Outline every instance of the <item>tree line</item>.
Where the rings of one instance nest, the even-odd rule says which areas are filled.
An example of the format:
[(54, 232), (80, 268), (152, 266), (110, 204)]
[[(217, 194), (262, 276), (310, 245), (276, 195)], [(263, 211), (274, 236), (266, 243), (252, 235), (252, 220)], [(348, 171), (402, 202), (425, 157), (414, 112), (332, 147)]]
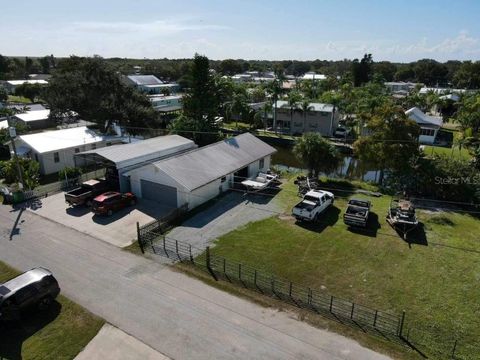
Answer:
[[(475, 89), (480, 88), (480, 61), (465, 61), (451, 60), (443, 63), (432, 59), (422, 59), (408, 63), (400, 63), (385, 61), (374, 61), (371, 54), (365, 54), (362, 58), (338, 60), (314, 60), (310, 61), (290, 60), (275, 61), (261, 60), (228, 59), (220, 60), (209, 60), (209, 67), (222, 75), (232, 75), (248, 71), (272, 71), (281, 72), (287, 75), (299, 76), (309, 71), (313, 71), (334, 77), (352, 76), (356, 85), (366, 82), (376, 76), (385, 81), (399, 81), (423, 83), (427, 86), (451, 86), (460, 88)], [(109, 58), (105, 60), (114, 70), (124, 74), (130, 74), (136, 71), (136, 66), (140, 66), (141, 73), (152, 74), (166, 81), (177, 81), (182, 85), (188, 83), (188, 74), (193, 63), (192, 59), (139, 59)], [(0, 55), (0, 80), (27, 78), (28, 74), (36, 73), (51, 74), (64, 61), (68, 61), (68, 58), (56, 58), (52, 55), (40, 57), (9, 57)]]

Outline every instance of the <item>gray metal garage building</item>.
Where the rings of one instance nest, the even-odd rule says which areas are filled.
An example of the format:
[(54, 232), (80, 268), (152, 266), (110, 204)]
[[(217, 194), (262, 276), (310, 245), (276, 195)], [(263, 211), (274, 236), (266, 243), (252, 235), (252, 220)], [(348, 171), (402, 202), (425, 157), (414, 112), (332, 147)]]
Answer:
[(129, 171), (123, 175), (130, 177), (131, 191), (138, 197), (156, 201), (174, 208), (188, 204), (189, 210), (213, 198), (232, 187), (235, 183), (249, 177), (257, 176), (259, 171), (267, 171), (270, 166), (272, 154), (277, 150), (251, 134), (247, 133), (200, 148), (191, 150), (162, 160), (156, 161)]

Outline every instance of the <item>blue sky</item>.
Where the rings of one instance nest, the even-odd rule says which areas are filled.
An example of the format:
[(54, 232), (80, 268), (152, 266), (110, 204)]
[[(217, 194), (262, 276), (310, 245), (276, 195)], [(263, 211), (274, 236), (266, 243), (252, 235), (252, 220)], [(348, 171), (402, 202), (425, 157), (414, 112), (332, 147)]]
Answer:
[(168, 0), (97, 0), (69, 1), (45, 0), (41, 1), (19, 0), (14, 1), (0, 0), (0, 53), (5, 55), (40, 56), (51, 54), (58, 56), (98, 54), (105, 57), (164, 58), (186, 58), (198, 52), (214, 59), (234, 58), (255, 59), (337, 59), (361, 57), (365, 52), (373, 53), (374, 60), (411, 61), (423, 58), (473, 60), (480, 60), (480, 0), (440, 0), (383, 0), (300, 0), (294, 1), (274, 0)]

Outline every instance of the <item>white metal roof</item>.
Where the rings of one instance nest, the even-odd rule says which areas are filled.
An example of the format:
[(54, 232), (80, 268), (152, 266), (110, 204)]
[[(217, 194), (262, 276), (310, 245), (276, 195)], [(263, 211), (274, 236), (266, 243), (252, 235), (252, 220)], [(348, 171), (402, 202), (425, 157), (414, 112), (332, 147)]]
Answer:
[(24, 83), (33, 84), (37, 84), (44, 85), (48, 84), (48, 81), (42, 79), (38, 80), (34, 80), (30, 79), (28, 80), (7, 80), (7, 83), (14, 86), (18, 86), (24, 84)]
[(162, 81), (155, 76), (153, 75), (127, 75), (128, 79), (137, 85), (144, 85), (142, 86), (149, 85), (158, 85), (163, 84), (163, 81)]
[(91, 144), (105, 140), (104, 136), (97, 135), (94, 131), (90, 130), (86, 127), (78, 127), (76, 128), (70, 128), (61, 130), (57, 130), (19, 136), (20, 139), (27, 145), (39, 153), (44, 153), (58, 150), (71, 148), (87, 144)]
[(435, 126), (440, 127), (444, 124), (442, 118), (438, 117), (430, 116), (423, 113), (419, 108), (415, 107), (413, 107), (405, 112), (405, 113), (410, 119), (415, 121), (416, 123), (420, 125), (422, 124), (431, 125)]
[[(316, 103), (310, 103), (311, 111), (324, 112), (333, 112), (334, 106), (330, 104)], [(280, 101), (277, 101), (277, 109), (280, 108), (285, 108), (289, 106), (287, 101), (282, 100), (278, 100)], [(297, 104), (298, 106), (301, 104)]]
[(36, 110), (28, 111), (24, 113), (16, 114), (15, 117), (24, 122), (30, 122), (44, 120), (48, 119), (48, 118), (50, 114), (50, 110), (46, 109), (44, 110)]
[(4, 129), (8, 128), (8, 121), (6, 120), (2, 121), (0, 121), (0, 129)]
[(313, 72), (308, 72), (304, 74), (302, 78), (304, 80), (323, 80), (327, 79), (327, 76), (323, 74), (317, 74)]
[(133, 165), (139, 162), (157, 159), (184, 150), (196, 148), (197, 146), (193, 141), (178, 135), (169, 135), (165, 136), (161, 136), (149, 139), (121, 145), (114, 145), (84, 152), (79, 154), (96, 154), (114, 163), (119, 167)]
[(243, 168), (256, 161), (276, 152), (276, 149), (249, 133), (245, 133), (180, 155), (156, 162), (152, 164), (190, 191), (194, 190), (213, 181)]

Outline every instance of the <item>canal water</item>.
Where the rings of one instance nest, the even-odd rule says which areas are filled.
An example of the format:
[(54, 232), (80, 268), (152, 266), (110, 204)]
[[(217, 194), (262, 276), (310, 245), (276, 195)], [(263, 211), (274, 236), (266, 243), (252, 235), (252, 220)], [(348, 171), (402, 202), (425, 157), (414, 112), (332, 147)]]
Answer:
[[(359, 160), (350, 155), (342, 154), (343, 160), (339, 167), (333, 172), (329, 174), (323, 174), (333, 178), (342, 178), (352, 180), (360, 180), (364, 181), (377, 182), (379, 177), (379, 171), (367, 169), (365, 165)], [(277, 151), (272, 157), (272, 165), (275, 165), (279, 169), (292, 171), (301, 170), (305, 170), (306, 166), (293, 155), (292, 147), (284, 145), (271, 145), (277, 149)]]

